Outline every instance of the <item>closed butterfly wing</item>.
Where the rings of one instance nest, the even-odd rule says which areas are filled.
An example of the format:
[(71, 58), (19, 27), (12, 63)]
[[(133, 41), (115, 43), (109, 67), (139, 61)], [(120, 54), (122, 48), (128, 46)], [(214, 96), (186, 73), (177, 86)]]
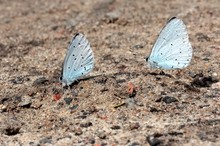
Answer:
[(191, 60), (192, 56), (192, 48), (190, 43), (189, 40), (185, 25), (182, 20), (178, 19), (174, 17), (169, 20), (167, 24), (162, 30), (160, 33), (158, 38), (152, 49), (151, 53), (147, 61), (152, 68), (169, 69), (174, 69), (178, 68), (181, 69), (188, 66)]
[(83, 76), (87, 74), (93, 69), (94, 63), (94, 58), (92, 50), (88, 41), (84, 35), (79, 33), (73, 37), (73, 38), (68, 48), (66, 56), (64, 61), (61, 80), (63, 86), (68, 86), (74, 82), (75, 81), (79, 79)]

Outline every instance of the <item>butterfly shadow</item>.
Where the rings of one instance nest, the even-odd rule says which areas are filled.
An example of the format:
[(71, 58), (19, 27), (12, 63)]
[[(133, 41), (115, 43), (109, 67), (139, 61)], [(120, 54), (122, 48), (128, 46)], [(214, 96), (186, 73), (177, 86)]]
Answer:
[(173, 76), (169, 74), (164, 72), (165, 71), (160, 70), (160, 72), (148, 72), (144, 73), (147, 75), (150, 74), (148, 75), (159, 76), (165, 76), (171, 78), (175, 78)]

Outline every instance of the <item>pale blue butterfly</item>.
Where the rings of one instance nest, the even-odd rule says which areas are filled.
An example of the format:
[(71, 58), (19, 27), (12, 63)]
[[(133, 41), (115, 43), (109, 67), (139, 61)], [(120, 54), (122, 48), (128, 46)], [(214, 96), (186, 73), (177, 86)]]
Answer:
[(184, 25), (183, 21), (175, 17), (172, 17), (167, 23), (160, 33), (158, 38), (152, 49), (150, 56), (146, 60), (151, 68), (168, 69), (181, 69), (187, 67), (190, 63), (192, 56), (192, 51), (193, 53), (192, 47), (190, 43), (185, 24)]
[(90, 46), (90, 44), (84, 35), (80, 33), (77, 33), (73, 38), (68, 48), (66, 56), (64, 60), (62, 72), (62, 74), (60, 78), (60, 80), (63, 86), (68, 86), (72, 84), (75, 81), (82, 78), (82, 76), (83, 76), (87, 74), (93, 69), (94, 65), (94, 58), (92, 50)]

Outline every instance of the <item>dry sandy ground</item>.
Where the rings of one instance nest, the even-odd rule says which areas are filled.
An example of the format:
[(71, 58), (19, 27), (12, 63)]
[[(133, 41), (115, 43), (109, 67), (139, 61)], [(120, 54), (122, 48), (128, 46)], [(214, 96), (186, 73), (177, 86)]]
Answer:
[[(37, 0), (0, 0), (0, 89), (0, 145), (57, 145), (61, 146), (68, 145), (92, 145), (99, 146), (110, 145), (114, 146), (123, 145), (135, 146), (142, 145), (211, 145), (220, 145), (220, 84), (219, 80), (220, 58), (220, 0), (205, 1), (197, 0), (188, 0), (184, 1), (174, 0), (155, 1), (143, 0), (82, 0), (78, 1), (70, 0)], [(151, 49), (159, 32), (169, 18), (175, 16), (181, 18), (187, 26), (194, 53), (193, 58), (190, 66), (180, 71), (165, 71), (162, 75), (159, 70), (147, 68), (144, 58), (149, 55)], [(62, 89), (59, 78), (63, 61), (68, 43), (76, 32), (83, 32), (89, 40), (95, 55), (95, 69), (88, 75), (91, 77), (74, 84), (70, 89)], [(135, 86), (133, 94), (129, 94), (128, 89), (132, 84)]]

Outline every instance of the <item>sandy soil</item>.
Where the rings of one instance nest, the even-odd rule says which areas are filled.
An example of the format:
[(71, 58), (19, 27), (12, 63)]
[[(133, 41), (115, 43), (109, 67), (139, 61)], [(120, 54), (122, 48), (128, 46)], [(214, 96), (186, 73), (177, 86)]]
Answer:
[[(92, 145), (99, 146), (110, 145), (114, 146), (123, 145), (135, 146), (140, 145), (210, 145), (214, 146), (220, 145), (220, 84), (219, 80), (220, 58), (220, 0), (205, 1), (195, 0), (180, 1), (176, 0), (153, 1), (143, 0), (134, 1), (130, 0), (83, 0), (79, 1), (69, 0), (37, 0), (0, 0), (0, 89), (0, 145), (56, 145), (60, 146), (69, 145)], [(181, 71), (164, 71), (166, 74), (160, 74), (160, 70), (150, 69), (146, 67), (145, 57), (149, 55), (151, 49), (159, 32), (169, 18), (175, 16), (181, 18), (187, 26), (194, 53), (191, 65)], [(95, 55), (95, 68), (89, 75), (90, 77), (75, 84), (69, 89), (63, 89), (59, 81), (62, 65), (68, 43), (76, 32), (83, 32), (89, 40)], [(128, 93), (129, 86), (132, 90), (133, 84), (135, 92)]]

